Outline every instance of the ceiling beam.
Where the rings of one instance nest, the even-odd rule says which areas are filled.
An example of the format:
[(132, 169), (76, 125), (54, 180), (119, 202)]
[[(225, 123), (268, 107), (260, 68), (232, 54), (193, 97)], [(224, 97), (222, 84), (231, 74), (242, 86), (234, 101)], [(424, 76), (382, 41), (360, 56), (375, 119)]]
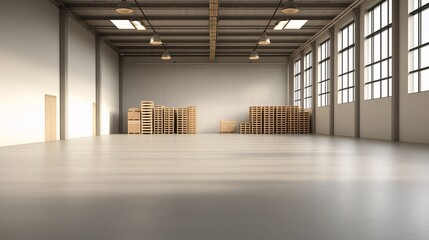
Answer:
[[(150, 50), (148, 49), (156, 50), (158, 49), (161, 50), (165, 49), (161, 46), (144, 45), (146, 46), (117, 46), (117, 48), (121, 50), (124, 49), (145, 49)], [(207, 49), (207, 46), (180, 46), (168, 45), (168, 49)], [(221, 50), (222, 49), (253, 49), (254, 45), (245, 45), (243, 46), (217, 46), (217, 49)], [(279, 49), (281, 50), (296, 49), (299, 47), (297, 46), (268, 46), (266, 47), (259, 47), (258, 50), (261, 49)]]
[[(192, 15), (184, 16), (160, 15), (147, 16), (152, 21), (209, 21), (208, 17), (203, 15), (197, 16), (190, 16)], [(247, 21), (258, 20), (265, 21), (270, 19), (270, 16), (259, 16), (250, 15), (246, 16), (218, 16), (219, 21), (244, 21), (249, 20)], [(120, 16), (111, 14), (113, 15), (98, 15), (100, 16), (84, 15), (78, 16), (79, 19), (84, 21), (99, 20), (114, 20), (129, 19), (135, 16)], [(330, 20), (334, 19), (337, 15), (329, 15), (325, 16), (317, 15), (307, 15), (303, 16), (295, 16), (290, 19), (299, 20)], [(281, 14), (277, 16), (282, 16)]]
[[(202, 2), (200, 3), (181, 3), (179, 2), (171, 4), (159, 3), (160, 2), (149, 3), (145, 3), (141, 2), (143, 3), (138, 3), (146, 10), (163, 10), (192, 9), (196, 9), (207, 10), (207, 3)], [(318, 10), (322, 9), (327, 10), (334, 10), (343, 9), (347, 8), (350, 4), (349, 2), (330, 2), (310, 1), (298, 3), (298, 7), (303, 10)], [(64, 8), (71, 10), (100, 10), (115, 9), (117, 5), (116, 1), (111, 3), (95, 2), (86, 2), (82, 1), (80, 2), (76, 2), (64, 4)], [(223, 9), (230, 10), (241, 9), (245, 10), (254, 9), (265, 9), (270, 10), (276, 7), (277, 3), (266, 3), (261, 1), (257, 3), (253, 2), (229, 3), (220, 3), (219, 6)], [(131, 1), (130, 3), (132, 7), (137, 9), (137, 5)]]
[[(116, 31), (107, 33), (99, 32), (99, 36), (108, 37), (145, 37), (154, 35), (151, 31), (143, 32), (126, 32)], [(277, 31), (275, 32), (270, 32), (269, 35), (271, 37), (297, 37), (295, 36), (304, 37), (309, 37), (313, 36), (317, 32), (293, 32)], [(163, 37), (167, 37), (171, 36), (172, 37), (179, 36), (183, 37), (183, 36), (187, 37), (187, 36), (191, 37), (195, 36), (199, 37), (203, 36), (207, 36), (208, 40), (207, 32), (175, 32), (159, 31)], [(260, 33), (254, 32), (236, 32), (238, 33), (230, 32), (223, 33), (218, 33), (218, 36), (227, 37), (227, 36), (246, 37), (259, 37)]]
[(215, 61), (216, 49), (216, 44), (218, 32), (218, 26), (219, 6), (219, 1), (217, 0), (210, 0), (209, 3), (209, 29), (210, 49), (210, 57), (209, 55), (210, 62), (214, 62)]
[[(234, 39), (232, 40), (219, 40), (217, 41), (217, 45), (226, 44), (251, 44), (253, 47), (255, 41), (251, 39), (247, 40)], [(209, 46), (209, 40), (204, 41), (200, 40), (191, 40), (193, 39), (185, 40), (172, 40), (168, 40), (170, 44), (198, 44), (196, 43), (202, 44), (206, 44), (206, 46)], [(120, 39), (110, 39), (109, 42), (116, 45), (125, 44), (143, 43), (141, 39), (128, 39), (124, 40)], [(300, 46), (307, 41), (304, 40), (276, 40), (274, 44), (284, 44), (286, 47), (287, 45)]]

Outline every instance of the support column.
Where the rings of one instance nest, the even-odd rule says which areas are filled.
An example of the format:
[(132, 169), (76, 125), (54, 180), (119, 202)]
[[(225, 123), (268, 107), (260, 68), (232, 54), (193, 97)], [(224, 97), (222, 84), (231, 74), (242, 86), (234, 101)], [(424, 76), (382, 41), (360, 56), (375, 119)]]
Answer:
[(119, 60), (119, 133), (123, 133), (124, 132), (123, 123), (123, 118), (124, 114), (123, 109), (123, 68), (124, 56), (122, 55), (120, 55)]
[(62, 9), (60, 11), (60, 140), (66, 140), (68, 137), (68, 35), (69, 21), (70, 11)]
[(400, 85), (400, 77), (399, 73), (400, 65), (400, 52), (399, 48), (400, 30), (399, 32), (400, 17), (399, 19), (400, 13), (399, 9), (400, 7), (400, 0), (392, 0), (392, 16), (394, 16), (392, 19), (392, 115), (391, 120), (392, 118), (391, 141), (399, 141), (400, 136), (399, 135), (399, 121), (400, 117), (399, 113)]
[(318, 53), (316, 43), (314, 40), (311, 44), (312, 49), (313, 53), (312, 66), (313, 66), (312, 71), (312, 116), (312, 123), (311, 121), (312, 127), (312, 132), (316, 134), (316, 121), (317, 117), (316, 112), (318, 101), (317, 103), (318, 97), (318, 82), (317, 78), (318, 64)]
[(361, 51), (363, 44), (361, 41), (361, 20), (360, 7), (353, 9), (353, 14), (355, 21), (355, 77), (355, 94), (354, 98), (355, 104), (355, 121), (354, 138), (360, 138), (360, 113), (361, 87), (360, 89), (361, 83), (361, 67), (362, 69), (361, 60)]
[(336, 44), (335, 32), (334, 27), (329, 28), (330, 42), (330, 102), (329, 106), (330, 112), (330, 127), (329, 134), (331, 135), (335, 135), (335, 93), (336, 95), (335, 86), (336, 75), (335, 68), (336, 70), (335, 63)]
[(102, 83), (101, 74), (101, 47), (104, 40), (104, 38), (102, 37), (97, 36), (96, 39), (96, 88), (95, 86), (96, 92), (96, 136), (100, 136), (101, 134), (101, 81)]

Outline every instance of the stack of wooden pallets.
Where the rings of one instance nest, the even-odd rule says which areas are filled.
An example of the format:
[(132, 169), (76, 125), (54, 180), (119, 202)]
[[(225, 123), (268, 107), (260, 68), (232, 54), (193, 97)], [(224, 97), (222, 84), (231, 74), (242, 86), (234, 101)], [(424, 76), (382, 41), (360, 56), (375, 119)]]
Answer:
[(285, 106), (276, 106), (275, 114), (276, 116), (276, 134), (286, 134), (287, 130), (287, 107)]
[(177, 131), (176, 129), (177, 134), (188, 134), (188, 122), (189, 124), (188, 115), (188, 108), (186, 107), (179, 107), (181, 108), (177, 108), (176, 115), (177, 124), (176, 122), (177, 129)]
[(141, 134), (153, 134), (153, 114), (154, 102), (150, 101), (141, 101)]
[(250, 134), (251, 132), (251, 124), (248, 122), (244, 122), (240, 123), (240, 125), (239, 130), (240, 128), (240, 134)]
[(251, 134), (262, 134), (263, 132), (263, 107), (261, 106), (252, 106), (250, 107), (249, 108), (249, 117), (251, 125)]
[(127, 116), (128, 122), (128, 134), (140, 134), (141, 130), (141, 122), (140, 117), (141, 119), (141, 113), (139, 108), (130, 108), (129, 107)]
[(310, 132), (310, 113), (308, 112), (299, 112), (299, 133), (302, 134), (309, 134)]
[(273, 106), (264, 106), (263, 109), (263, 133), (266, 134), (274, 134), (275, 132), (275, 107)]
[(188, 134), (196, 134), (196, 106), (188, 106)]
[(163, 128), (164, 123), (164, 119), (163, 121), (164, 115), (164, 110), (165, 106), (160, 105), (156, 105), (153, 109), (153, 120), (154, 118), (153, 125), (153, 133), (156, 134), (163, 134), (164, 126)]
[(301, 110), (301, 107), (299, 106), (287, 106), (287, 133), (290, 134), (299, 134), (299, 114)]
[(175, 132), (175, 109), (171, 107), (165, 107), (163, 110), (164, 114), (163, 123), (163, 134), (174, 134)]

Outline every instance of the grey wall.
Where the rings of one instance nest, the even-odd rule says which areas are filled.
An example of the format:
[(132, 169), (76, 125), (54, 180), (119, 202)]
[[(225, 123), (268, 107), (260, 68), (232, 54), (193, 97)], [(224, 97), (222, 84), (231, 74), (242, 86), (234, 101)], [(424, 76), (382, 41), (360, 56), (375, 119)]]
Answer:
[[(0, 10), (0, 111), (0, 146), (38, 142), (45, 141), (45, 94), (57, 96), (57, 107), (59, 105), (59, 10), (48, 1), (19, 0), (3, 1)], [(59, 107), (56, 115), (59, 119)]]
[(248, 121), (248, 107), (254, 105), (283, 105), (287, 104), (286, 63), (274, 64), (163, 64), (138, 64), (145, 59), (126, 58), (124, 64), (123, 93), (123, 108), (125, 112), (122, 115), (124, 125), (122, 129), (126, 130), (126, 110), (130, 107), (138, 107), (141, 100), (153, 100), (156, 104), (177, 107), (192, 105), (197, 105), (197, 132), (219, 132), (219, 120), (227, 120)]
[(116, 133), (120, 132), (119, 131), (119, 56), (117, 52), (105, 43), (103, 42), (101, 45), (101, 113), (101, 135)]

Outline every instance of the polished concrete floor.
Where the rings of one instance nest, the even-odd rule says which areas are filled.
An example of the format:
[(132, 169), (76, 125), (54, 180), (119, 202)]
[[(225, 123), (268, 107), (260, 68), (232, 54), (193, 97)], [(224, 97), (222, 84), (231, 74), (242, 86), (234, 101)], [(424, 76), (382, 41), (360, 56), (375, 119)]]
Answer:
[(336, 137), (312, 136), (234, 135), (201, 134), (197, 135), (141, 136), (116, 135), (0, 148), (0, 240), (206, 240), (429, 240), (429, 145), (422, 145)]

